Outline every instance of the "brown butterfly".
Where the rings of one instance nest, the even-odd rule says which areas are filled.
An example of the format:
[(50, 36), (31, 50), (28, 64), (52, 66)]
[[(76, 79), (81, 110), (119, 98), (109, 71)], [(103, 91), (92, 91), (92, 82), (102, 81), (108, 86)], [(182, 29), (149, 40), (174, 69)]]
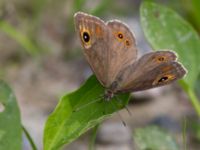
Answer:
[(78, 12), (74, 15), (76, 30), (78, 33), (81, 43), (84, 49), (84, 54), (94, 73), (102, 85), (106, 88), (104, 98), (108, 101), (113, 98), (115, 94), (127, 92), (132, 92), (150, 89), (156, 87), (166, 85), (175, 81), (182, 78), (186, 74), (186, 70), (177, 60), (177, 56), (174, 52), (167, 50), (147, 53), (137, 60), (137, 53), (136, 42), (133, 34), (130, 30), (127, 25), (117, 20), (112, 20), (105, 23), (105, 22), (98, 18), (87, 14), (82, 12)]

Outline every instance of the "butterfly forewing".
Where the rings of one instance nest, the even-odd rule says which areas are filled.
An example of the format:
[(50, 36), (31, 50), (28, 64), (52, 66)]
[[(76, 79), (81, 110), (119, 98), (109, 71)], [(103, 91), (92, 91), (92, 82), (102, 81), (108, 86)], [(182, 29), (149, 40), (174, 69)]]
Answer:
[(83, 47), (85, 56), (93, 71), (100, 82), (105, 86), (107, 82), (108, 74), (107, 72), (108, 68), (108, 58), (109, 38), (109, 33), (108, 29), (106, 25), (103, 21), (96, 17), (80, 12), (79, 12), (75, 14), (74, 19), (75, 17), (75, 22), (76, 30), (78, 34)]
[(76, 29), (79, 35), (82, 45), (84, 49), (84, 53), (88, 62), (98, 79), (105, 87), (109, 88), (114, 81), (115, 81), (117, 76), (121, 70), (125, 68), (136, 60), (137, 55), (137, 51), (134, 37), (132, 33), (128, 27), (124, 24), (116, 20), (110, 21), (106, 23), (96, 17), (81, 12), (75, 13), (75, 19)]

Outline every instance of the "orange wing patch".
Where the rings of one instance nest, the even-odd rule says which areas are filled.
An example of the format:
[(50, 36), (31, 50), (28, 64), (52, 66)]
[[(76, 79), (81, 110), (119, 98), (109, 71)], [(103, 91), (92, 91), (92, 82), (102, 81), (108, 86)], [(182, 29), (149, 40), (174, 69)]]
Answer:
[(96, 26), (95, 30), (95, 34), (100, 37), (104, 36), (103, 35), (103, 31), (100, 26)]

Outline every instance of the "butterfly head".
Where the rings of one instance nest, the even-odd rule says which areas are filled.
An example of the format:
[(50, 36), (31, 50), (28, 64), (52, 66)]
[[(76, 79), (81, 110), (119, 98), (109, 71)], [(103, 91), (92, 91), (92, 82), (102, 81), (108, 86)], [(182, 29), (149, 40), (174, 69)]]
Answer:
[(114, 96), (114, 92), (111, 90), (107, 89), (106, 91), (105, 89), (104, 97), (105, 101), (110, 101)]

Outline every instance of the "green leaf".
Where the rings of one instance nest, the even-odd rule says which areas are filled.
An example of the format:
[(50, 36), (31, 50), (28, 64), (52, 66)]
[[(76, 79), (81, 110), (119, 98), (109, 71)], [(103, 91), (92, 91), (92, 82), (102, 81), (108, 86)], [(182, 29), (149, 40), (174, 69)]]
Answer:
[[(87, 80), (87, 81), (81, 88), (76, 91), (66, 95), (62, 97), (59, 103), (52, 114), (49, 117), (45, 125), (44, 136), (44, 150), (56, 150), (62, 146), (62, 145), (67, 144), (71, 142), (77, 138), (82, 134), (99, 123), (103, 120), (110, 116), (113, 112), (117, 111), (125, 106), (128, 102), (129, 94), (123, 94), (118, 96), (122, 101), (120, 102), (115, 99), (108, 101), (101, 99), (97, 102), (95, 102), (98, 98), (104, 94), (104, 89), (97, 80), (94, 75)], [(91, 103), (93, 100), (95, 103)], [(92, 104), (87, 105), (88, 103)]]
[(9, 88), (7, 84), (2, 81), (0, 81), (0, 102), (4, 108), (4, 109), (0, 114), (0, 149), (3, 150), (21, 150), (22, 148), (22, 132), (20, 120), (20, 114), (19, 109), (17, 104), (16, 99), (10, 88)]
[(136, 129), (136, 131), (134, 133), (134, 141), (139, 150), (179, 150), (178, 146), (174, 139), (174, 138), (171, 137), (170, 134), (167, 133), (159, 128), (155, 126), (148, 126), (150, 127)]
[(200, 71), (199, 58), (200, 60), (200, 39), (198, 35), (191, 25), (179, 16), (177, 13), (170, 9), (160, 5), (154, 3), (148, 2), (144, 2), (141, 7), (140, 11), (141, 15), (141, 21), (145, 36), (154, 49), (171, 49), (175, 51), (179, 54), (179, 61), (181, 61), (187, 69), (188, 73), (186, 77), (180, 82), (182, 86), (189, 96), (193, 105), (199, 116), (200, 116), (200, 104), (194, 92), (194, 88)]

